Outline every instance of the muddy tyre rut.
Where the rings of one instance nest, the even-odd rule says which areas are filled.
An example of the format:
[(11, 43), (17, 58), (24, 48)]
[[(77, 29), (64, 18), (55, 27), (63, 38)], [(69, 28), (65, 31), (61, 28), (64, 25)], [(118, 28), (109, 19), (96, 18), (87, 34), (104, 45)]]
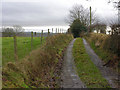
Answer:
[[(61, 77), (61, 88), (87, 88), (85, 84), (81, 81), (76, 71), (76, 67), (75, 66), (73, 57), (72, 52), (73, 45), (76, 39), (75, 39), (71, 41), (66, 50), (64, 54), (63, 60), (64, 59), (62, 70)], [(118, 88), (118, 83), (114, 82), (117, 80), (118, 80), (118, 75), (117, 73), (113, 71), (108, 67), (103, 66), (104, 64), (103, 62), (90, 47), (88, 43), (87, 43), (85, 39), (83, 39), (83, 41), (86, 51), (90, 57), (92, 61), (100, 71), (103, 77), (108, 81), (109, 85), (113, 88)]]
[(74, 60), (72, 54), (72, 48), (74, 43), (76, 39), (75, 39), (72, 41), (71, 42), (67, 48), (65, 54), (64, 55), (64, 59), (62, 72), (61, 77), (62, 80), (61, 85), (62, 88), (86, 88), (86, 87), (80, 79), (79, 76), (78, 76), (76, 71), (75, 70)]

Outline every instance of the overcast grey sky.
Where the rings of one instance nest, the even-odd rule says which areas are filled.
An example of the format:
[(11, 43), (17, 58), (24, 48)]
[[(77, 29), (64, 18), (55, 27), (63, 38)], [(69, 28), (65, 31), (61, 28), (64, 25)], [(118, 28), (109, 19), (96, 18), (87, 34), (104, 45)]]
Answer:
[(68, 14), (70, 9), (71, 9), (73, 5), (77, 4), (81, 4), (86, 8), (92, 7), (92, 10), (95, 10), (97, 15), (101, 17), (101, 20), (108, 20), (112, 18), (113, 19), (117, 18), (117, 11), (114, 9), (112, 4), (108, 4), (108, 2), (109, 0), (75, 0), (3, 0), (2, 3), (2, 24), (5, 25), (13, 25), (30, 26), (66, 26), (69, 24), (65, 22), (65, 18), (66, 18)]

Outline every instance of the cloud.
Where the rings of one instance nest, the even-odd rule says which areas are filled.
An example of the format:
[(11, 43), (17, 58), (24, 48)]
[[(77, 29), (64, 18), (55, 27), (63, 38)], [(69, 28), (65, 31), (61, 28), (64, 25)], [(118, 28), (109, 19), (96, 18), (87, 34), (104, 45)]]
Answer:
[(46, 25), (44, 24), (49, 25), (50, 23), (50, 25), (54, 24), (53, 25), (65, 24), (64, 21), (65, 12), (67, 12), (63, 9), (65, 8), (60, 7), (55, 6), (57, 5), (48, 5), (51, 3), (45, 3), (47, 4), (43, 3), (41, 5), (40, 1), (39, 3), (35, 2), (34, 3), (24, 2), (17, 3), (15, 2), (8, 2), (10, 3), (6, 2), (8, 3), (3, 3), (2, 11), (3, 17), (3, 26), (4, 24), (7, 25), (19, 24), (24, 25), (24, 24), (27, 25)]
[[(53, 0), (39, 0), (39, 2), (22, 2), (23, 0), (18, 1), (20, 2), (15, 2), (17, 0), (12, 0), (13, 2), (2, 2), (2, 21), (3, 25), (16, 25), (14, 24), (25, 26), (35, 25), (40, 26), (53, 26), (62, 25), (64, 26), (69, 24), (65, 23), (65, 18), (68, 14), (69, 13), (69, 9), (75, 4), (80, 4), (84, 5), (84, 6), (89, 8), (89, 7), (91, 4), (94, 10), (94, 8), (96, 9), (96, 13), (105, 18), (107, 17), (108, 18), (115, 15), (112, 10), (111, 6), (106, 4), (105, 1), (106, 0), (99, 0), (99, 3), (98, 0), (92, 0), (88, 2), (85, 0)], [(32, 1), (34, 0), (30, 0)]]

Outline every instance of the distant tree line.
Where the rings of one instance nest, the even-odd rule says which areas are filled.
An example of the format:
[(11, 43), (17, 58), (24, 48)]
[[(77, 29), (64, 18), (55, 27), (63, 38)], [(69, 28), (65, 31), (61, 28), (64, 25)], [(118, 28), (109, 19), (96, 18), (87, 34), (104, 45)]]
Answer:
[(13, 28), (2, 28), (2, 36), (5, 37), (12, 37), (14, 34)]
[(23, 33), (24, 31), (24, 30), (21, 26), (17, 25), (12, 26), (14, 27), (3, 27), (2, 30), (2, 36), (5, 37), (13, 37), (15, 35), (19, 35)]

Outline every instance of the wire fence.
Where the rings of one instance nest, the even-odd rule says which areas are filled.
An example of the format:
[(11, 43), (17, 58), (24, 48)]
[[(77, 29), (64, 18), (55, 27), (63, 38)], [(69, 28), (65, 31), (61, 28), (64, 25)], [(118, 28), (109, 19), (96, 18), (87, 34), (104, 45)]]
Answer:
[(2, 37), (2, 56), (3, 66), (6, 62), (13, 61), (19, 61), (17, 60), (24, 58), (27, 54), (28, 56), (30, 52), (35, 49), (41, 46), (45, 41), (48, 36), (50, 36), (63, 33), (64, 35), (67, 31), (68, 30), (58, 29), (49, 29), (47, 30), (41, 30), (41, 32), (32, 32), (34, 31), (29, 32), (25, 32), (17, 34), (15, 34), (11, 37)]

